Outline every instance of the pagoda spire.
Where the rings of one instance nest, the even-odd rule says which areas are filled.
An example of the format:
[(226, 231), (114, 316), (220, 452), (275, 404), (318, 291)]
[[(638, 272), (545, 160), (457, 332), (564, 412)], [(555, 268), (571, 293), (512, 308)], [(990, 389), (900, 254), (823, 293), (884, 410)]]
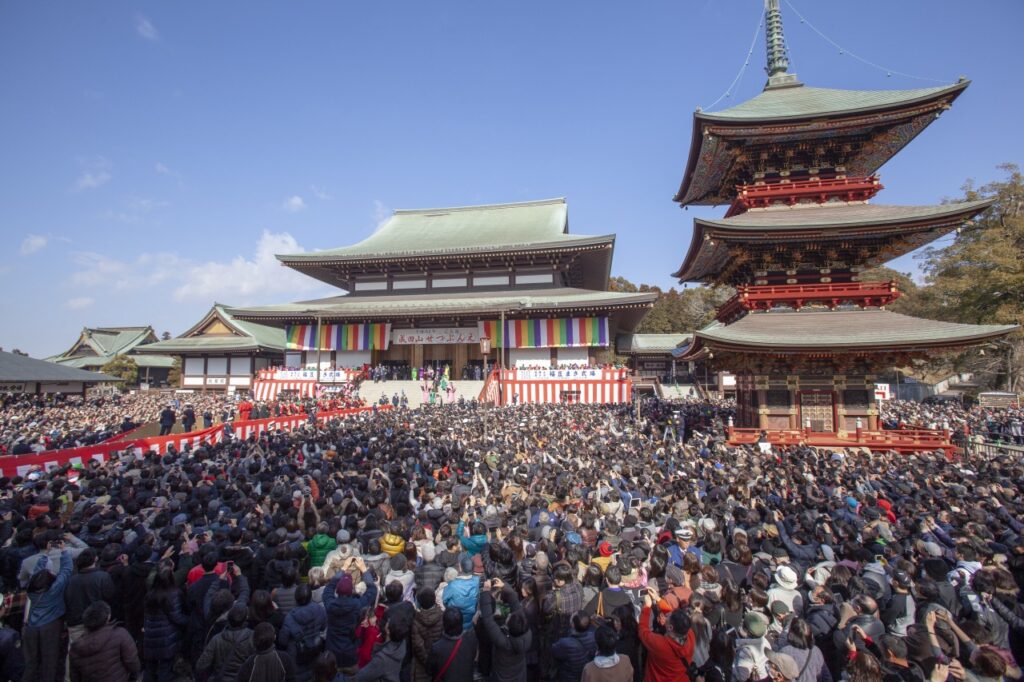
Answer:
[(788, 73), (789, 61), (786, 46), (779, 0), (765, 0), (766, 41), (767, 63), (766, 68), (769, 78), (765, 88), (768, 89), (778, 87), (800, 85), (795, 74)]

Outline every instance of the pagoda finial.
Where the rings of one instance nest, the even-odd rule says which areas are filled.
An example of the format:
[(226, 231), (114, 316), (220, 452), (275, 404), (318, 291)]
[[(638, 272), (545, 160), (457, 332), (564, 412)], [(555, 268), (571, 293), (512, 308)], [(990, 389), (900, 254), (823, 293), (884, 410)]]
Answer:
[(779, 0), (765, 0), (766, 41), (767, 63), (766, 70), (769, 76), (766, 89), (776, 87), (799, 85), (796, 75), (788, 73), (789, 63), (785, 40)]

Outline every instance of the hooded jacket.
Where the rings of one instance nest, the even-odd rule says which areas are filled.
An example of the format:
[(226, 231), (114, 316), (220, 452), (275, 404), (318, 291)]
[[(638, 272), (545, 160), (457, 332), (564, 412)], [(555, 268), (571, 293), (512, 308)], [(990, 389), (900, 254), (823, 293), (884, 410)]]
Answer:
[(70, 678), (72, 682), (126, 682), (142, 670), (136, 646), (127, 630), (112, 623), (108, 623), (96, 631), (88, 632), (72, 644), (70, 651)]
[(248, 658), (239, 670), (236, 680), (247, 682), (289, 682), (295, 679), (295, 667), (293, 662), (287, 654), (277, 651), (272, 647), (266, 650), (258, 652)]
[[(26, 625), (32, 627), (40, 627), (48, 624), (64, 616), (66, 610), (64, 593), (72, 572), (73, 563), (70, 551), (65, 549), (61, 552), (60, 563), (60, 569), (55, 580), (47, 591), (43, 592), (29, 593), (29, 602), (26, 608), (30, 609)], [(45, 568), (37, 570), (49, 570)]]
[(290, 657), (296, 662), (297, 674), (296, 679), (300, 681), (312, 679), (312, 663), (305, 665), (299, 662), (297, 656), (299, 643), (304, 641), (311, 644), (326, 630), (327, 624), (326, 612), (322, 604), (314, 602), (293, 608), (286, 616), (278, 636), (278, 646), (286, 650)]
[(336, 548), (337, 544), (336, 540), (328, 535), (320, 534), (315, 534), (307, 544), (307, 550), (309, 554), (310, 562), (310, 567), (319, 567), (323, 565), (328, 554)]
[(472, 626), (472, 620), (476, 613), (480, 589), (480, 579), (474, 575), (461, 575), (448, 584), (444, 591), (443, 600), (445, 608), (457, 607), (461, 610), (463, 618), (463, 629), (468, 631)]
[[(690, 680), (688, 674), (688, 664), (692, 662), (695, 646), (695, 636), (692, 630), (687, 633), (684, 644), (668, 636), (654, 633), (651, 629), (651, 607), (645, 605), (640, 615), (639, 630), (640, 639), (647, 651), (647, 660), (644, 680), (656, 682), (696, 682)], [(737, 653), (739, 650), (739, 642), (737, 642)]]
[(326, 612), (327, 622), (326, 649), (335, 654), (339, 668), (353, 667), (357, 662), (358, 644), (356, 629), (360, 622), (360, 616), (363, 609), (373, 605), (379, 588), (366, 577), (366, 590), (361, 597), (354, 594), (344, 595), (337, 595), (335, 591), (340, 574), (327, 583), (323, 595), (323, 606)]
[(460, 520), (457, 527), (456, 534), (460, 541), (462, 548), (472, 557), (481, 553), (487, 543), (487, 536), (484, 534), (474, 535), (467, 538), (464, 535), (465, 522)]

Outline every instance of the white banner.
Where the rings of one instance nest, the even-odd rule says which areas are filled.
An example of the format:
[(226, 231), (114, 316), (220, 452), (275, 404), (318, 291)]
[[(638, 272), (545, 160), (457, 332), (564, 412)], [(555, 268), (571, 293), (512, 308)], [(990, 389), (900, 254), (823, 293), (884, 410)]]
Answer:
[(431, 328), (409, 329), (391, 329), (391, 344), (396, 345), (445, 344), (474, 344), (479, 343), (479, 329), (475, 328)]
[(540, 370), (516, 369), (516, 379), (522, 381), (563, 380), (567, 379), (576, 380), (598, 380), (603, 379), (601, 369), (560, 369)]
[[(260, 370), (259, 375), (259, 380), (290, 381), (316, 381), (318, 377), (317, 369), (290, 370), (279, 369), (269, 370)], [(320, 383), (346, 383), (352, 381), (359, 370), (340, 369), (336, 370), (322, 369), (319, 373)]]
[(25, 392), (25, 383), (15, 383), (5, 382), (0, 384), (0, 392), (5, 392), (20, 393)]

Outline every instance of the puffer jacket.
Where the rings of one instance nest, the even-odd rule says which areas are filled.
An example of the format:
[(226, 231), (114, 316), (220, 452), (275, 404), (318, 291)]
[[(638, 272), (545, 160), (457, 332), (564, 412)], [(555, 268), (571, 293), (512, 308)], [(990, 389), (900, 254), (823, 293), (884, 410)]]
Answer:
[(356, 682), (399, 682), (401, 678), (401, 672), (407, 649), (406, 641), (389, 641), (375, 648), (373, 657), (367, 665), (361, 669), (355, 678)]
[(212, 638), (205, 648), (196, 665), (198, 672), (213, 671), (213, 675), (210, 679), (219, 682), (235, 682), (239, 670), (244, 662), (255, 653), (252, 641), (252, 630), (244, 625), (239, 628), (229, 628), (222, 631)]
[(362, 596), (354, 595), (336, 595), (337, 576), (326, 585), (323, 595), (323, 606), (326, 612), (327, 622), (326, 648), (335, 655), (339, 668), (346, 668), (356, 665), (358, 656), (358, 640), (356, 636), (356, 629), (360, 622), (361, 610), (373, 605), (376, 599), (378, 588), (372, 581), (366, 580), (366, 590)]
[(475, 576), (460, 576), (449, 583), (445, 589), (443, 597), (444, 608), (456, 607), (461, 610), (463, 618), (463, 627), (464, 631), (472, 627), (472, 620), (476, 613), (480, 589), (480, 579)]
[(188, 621), (181, 608), (182, 600), (177, 590), (168, 594), (169, 607), (157, 613), (147, 612), (144, 617), (143, 651), (145, 660), (164, 660), (173, 659), (179, 652), (182, 641), (182, 630)]
[(257, 652), (246, 660), (240, 669), (236, 679), (240, 681), (251, 682), (285, 682), (295, 679), (295, 665), (291, 658), (285, 653), (277, 651), (272, 647), (264, 651)]
[(380, 545), (382, 552), (389, 556), (393, 556), (403, 552), (405, 547), (405, 542), (400, 536), (390, 533), (383, 535), (380, 539)]
[(66, 549), (61, 552), (60, 559), (60, 569), (55, 580), (46, 592), (29, 593), (29, 616), (26, 625), (33, 627), (41, 627), (62, 618), (65, 614), (66, 609), (64, 592), (72, 573), (73, 563), (70, 551)]
[(296, 682), (305, 682), (312, 679), (312, 661), (307, 664), (300, 663), (297, 657), (299, 644), (304, 641), (311, 644), (327, 629), (327, 618), (325, 609), (321, 603), (311, 602), (303, 606), (297, 606), (287, 614), (278, 637), (278, 647), (286, 650), (296, 664)]
[(335, 539), (327, 535), (317, 534), (307, 543), (307, 550), (309, 554), (310, 562), (310, 567), (319, 567), (323, 565), (327, 555), (337, 547), (337, 543)]
[[(493, 647), (492, 672), (490, 679), (494, 682), (525, 682), (527, 678), (527, 654), (531, 647), (532, 633), (528, 628), (522, 635), (514, 637), (507, 633), (495, 622), (493, 614), (494, 603), (490, 592), (484, 592), (480, 598), (481, 620)], [(519, 609), (518, 598), (513, 588), (507, 586), (502, 590), (512, 612)]]
[(433, 679), (428, 670), (427, 665), (433, 644), (440, 639), (443, 633), (443, 610), (438, 605), (426, 610), (420, 610), (415, 613), (411, 637), (412, 650), (414, 658), (413, 678), (415, 682), (429, 682)]
[(88, 632), (76, 641), (70, 648), (70, 678), (72, 682), (126, 682), (142, 670), (136, 646), (127, 630), (110, 622), (96, 631)]

